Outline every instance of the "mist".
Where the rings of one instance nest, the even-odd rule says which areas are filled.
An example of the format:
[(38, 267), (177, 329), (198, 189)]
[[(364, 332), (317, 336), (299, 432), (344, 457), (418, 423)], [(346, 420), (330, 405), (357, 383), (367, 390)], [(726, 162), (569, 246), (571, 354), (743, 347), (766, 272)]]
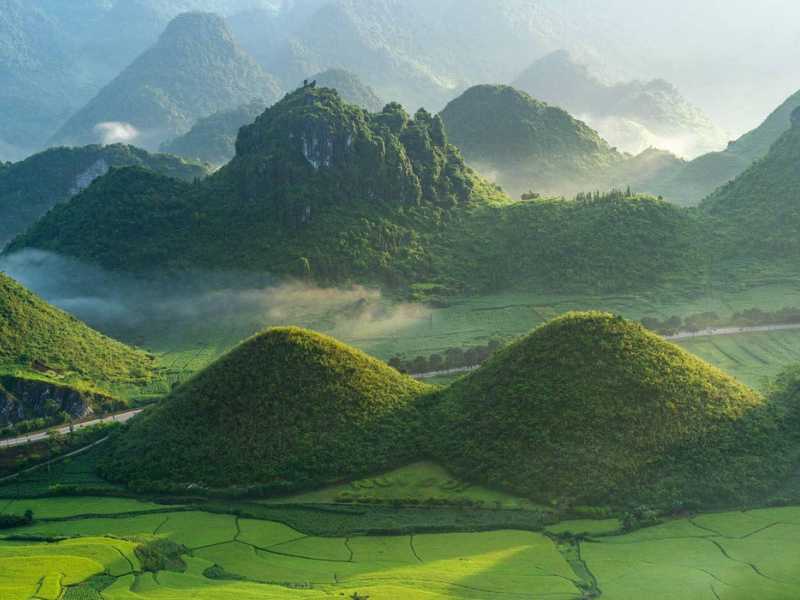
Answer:
[(94, 128), (95, 132), (100, 138), (104, 145), (108, 145), (118, 143), (132, 143), (138, 138), (140, 134), (136, 127), (129, 123), (117, 122), (103, 122), (97, 124)]
[(212, 344), (230, 346), (268, 326), (293, 325), (308, 327), (335, 335), (346, 341), (379, 337), (400, 332), (430, 317), (430, 309), (420, 304), (396, 302), (386, 298), (379, 289), (360, 286), (344, 288), (324, 288), (297, 281), (280, 281), (268, 273), (191, 271), (179, 274), (148, 274), (147, 278), (112, 272), (52, 253), (39, 250), (24, 251), (0, 258), (0, 270), (49, 302), (106, 334), (126, 342), (158, 350), (166, 346)]

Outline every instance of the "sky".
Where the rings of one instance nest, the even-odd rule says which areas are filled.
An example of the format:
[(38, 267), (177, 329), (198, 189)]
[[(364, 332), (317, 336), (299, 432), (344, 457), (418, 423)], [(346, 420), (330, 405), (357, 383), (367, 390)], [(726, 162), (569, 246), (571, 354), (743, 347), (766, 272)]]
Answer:
[(669, 0), (546, 0), (572, 20), (578, 28), (610, 41), (612, 61), (626, 64), (608, 65), (610, 73), (643, 78), (661, 77), (678, 86), (685, 96), (705, 110), (715, 122), (735, 137), (758, 125), (769, 113), (800, 87), (800, 1), (789, 0)]

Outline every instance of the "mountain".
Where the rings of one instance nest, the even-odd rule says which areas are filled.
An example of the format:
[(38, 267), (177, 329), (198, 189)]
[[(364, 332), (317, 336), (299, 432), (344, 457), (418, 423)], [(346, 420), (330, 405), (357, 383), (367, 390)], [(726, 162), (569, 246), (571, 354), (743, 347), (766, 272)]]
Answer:
[(163, 140), (188, 131), (196, 120), (220, 110), (233, 108), (257, 99), (269, 104), (278, 97), (279, 87), (272, 77), (268, 75), (235, 43), (222, 17), (206, 13), (185, 13), (172, 20), (155, 45), (141, 55), (67, 122), (52, 139), (52, 143), (76, 145), (115, 141), (135, 141), (146, 148), (155, 148)]
[(163, 152), (206, 162), (213, 165), (223, 165), (232, 159), (235, 155), (235, 142), (240, 128), (251, 123), (264, 111), (265, 107), (263, 103), (258, 100), (234, 109), (219, 111), (207, 117), (199, 119), (187, 133), (161, 144), (160, 149)]
[(0, 248), (33, 224), (55, 205), (79, 193), (86, 188), (97, 178), (108, 172), (110, 168), (136, 165), (164, 175), (190, 181), (206, 176), (210, 172), (206, 166), (186, 162), (174, 156), (150, 154), (143, 150), (130, 146), (117, 144), (106, 146), (95, 145), (77, 148), (56, 148), (37, 154), (17, 163), (10, 163), (0, 168)]
[(583, 195), (575, 201), (544, 199), (515, 203), (466, 167), (458, 150), (448, 143), (442, 119), (421, 110), (412, 118), (394, 102), (375, 115), (343, 102), (334, 90), (308, 85), (287, 96), (239, 132), (236, 158), (207, 179), (191, 185), (139, 169), (115, 169), (68, 203), (60, 205), (7, 247), (6, 254), (29, 248), (49, 250), (117, 270), (134, 271), (204, 269), (257, 270), (329, 284), (357, 281), (401, 288), (420, 282), (424, 288), (464, 292), (504, 288), (609, 291), (644, 289), (685, 279), (688, 285), (696, 285), (705, 264), (696, 246), (704, 239), (699, 215), (651, 198), (620, 193)]
[(150, 377), (153, 366), (152, 357), (102, 335), (69, 315), (50, 305), (5, 275), (0, 272), (0, 368), (50, 374), (61, 380), (71, 380), (75, 378), (97, 384), (103, 383), (140, 382)]
[(773, 265), (777, 263), (795, 265), (800, 251), (800, 214), (798, 210), (798, 190), (800, 186), (800, 172), (797, 167), (800, 160), (800, 108), (796, 108), (791, 117), (792, 127), (778, 139), (764, 158), (754, 164), (737, 178), (720, 188), (701, 203), (700, 208), (714, 220), (714, 225), (723, 239), (720, 253), (726, 258), (765, 259)]
[(343, 478), (374, 473), (407, 462), (419, 453), (420, 442), (414, 401), (431, 388), (395, 371), (379, 361), (325, 336), (295, 328), (272, 329), (247, 341), (175, 390), (164, 402), (134, 421), (126, 433), (116, 438), (101, 469), (108, 478), (142, 487), (177, 489), (190, 484), (210, 487), (261, 486), (272, 491), (325, 483)]
[(480, 85), (471, 88), (449, 103), (441, 114), (450, 141), (460, 149), (468, 163), (485, 174), (495, 174), (495, 179), (515, 196), (530, 190), (546, 195), (573, 195), (578, 192), (601, 187), (605, 172), (623, 162), (625, 157), (612, 148), (596, 132), (561, 109), (541, 102), (509, 86)]
[(67, 74), (73, 50), (57, 23), (29, 2), (22, 0), (0, 0), (0, 159), (18, 159), (46, 140), (48, 135), (66, 119), (73, 107), (72, 100), (79, 90), (79, 83), (70, 80)]
[[(200, 120), (185, 134), (161, 145), (161, 151), (207, 162), (214, 165), (223, 165), (235, 157), (235, 142), (240, 128), (253, 122), (265, 109), (263, 102), (256, 101), (232, 110), (221, 111)], [(343, 100), (374, 112), (380, 112), (384, 105), (371, 88), (363, 84), (357, 76), (344, 70), (332, 69), (309, 78), (319, 86), (335, 89)]]
[[(343, 272), (389, 271), (389, 256), (407, 257), (411, 263), (419, 262), (409, 222), (426, 219), (449, 207), (469, 201), (480, 182), (465, 166), (457, 150), (445, 142), (441, 120), (421, 111), (412, 120), (399, 105), (389, 105), (384, 112), (374, 115), (342, 102), (335, 90), (306, 86), (289, 95), (239, 132), (236, 158), (204, 182), (188, 185), (139, 170), (113, 171), (70, 203), (56, 208), (14, 247), (29, 245), (51, 248), (117, 268), (137, 270), (169, 265), (171, 253), (178, 251), (176, 265), (188, 264), (240, 268), (245, 257), (253, 269), (263, 268), (278, 273), (304, 275), (308, 266), (319, 279), (336, 278)], [(236, 232), (241, 241), (234, 255), (221, 230)], [(186, 225), (176, 230), (173, 219), (179, 219)], [(318, 241), (338, 239), (336, 247)], [(86, 214), (91, 214), (91, 232), (87, 230)]]
[(378, 96), (372, 88), (362, 82), (358, 76), (343, 69), (329, 69), (308, 78), (320, 86), (335, 89), (343, 100), (351, 104), (362, 107), (371, 112), (380, 112), (386, 103)]
[[(421, 0), (301, 0), (289, 3), (277, 17), (279, 28), (289, 33), (276, 44), (274, 36), (262, 35), (260, 47), (247, 46), (287, 87), (328, 68), (345, 69), (356, 73), (383, 98), (395, 99), (409, 107), (423, 106), (430, 110), (440, 110), (447, 101), (469, 86), (488, 81), (507, 81), (525, 67), (525, 60), (555, 48), (554, 43), (563, 36), (566, 21), (545, 3), (526, 0), (505, 0), (501, 3), (482, 0), (441, 0), (437, 2)], [(265, 23), (264, 32), (274, 31), (274, 27)]]
[[(265, 109), (263, 102), (255, 101), (235, 109), (221, 111), (197, 121), (187, 133), (161, 145), (161, 151), (207, 162), (214, 165), (223, 165), (235, 157), (235, 143), (240, 128), (253, 122)], [(335, 89), (343, 100), (374, 112), (380, 112), (384, 105), (371, 88), (362, 83), (358, 77), (344, 70), (332, 69), (309, 78), (319, 86)]]
[(634, 81), (613, 84), (607, 83), (594, 76), (585, 65), (578, 63), (568, 51), (558, 50), (536, 61), (517, 78), (512, 85), (541, 100), (561, 107), (585, 120), (612, 144), (635, 155), (649, 147), (659, 147), (690, 158), (723, 147), (726, 141), (724, 134), (714, 125), (702, 111), (687, 101), (674, 86), (664, 80)]
[(784, 455), (780, 414), (763, 397), (675, 345), (622, 318), (602, 313), (570, 313), (547, 323), (523, 339), (502, 350), (477, 371), (461, 379), (443, 392), (438, 404), (440, 459), (458, 474), (546, 502), (597, 505), (645, 504), (674, 507), (675, 503), (738, 504), (766, 492), (794, 466)]
[(672, 201), (686, 205), (695, 205), (719, 187), (739, 176), (755, 162), (765, 157), (774, 143), (787, 131), (791, 128), (791, 113), (800, 106), (800, 90), (772, 112), (760, 126), (733, 142), (724, 150), (703, 155), (689, 162), (681, 169), (673, 173), (664, 173), (649, 185), (648, 191), (660, 194)]

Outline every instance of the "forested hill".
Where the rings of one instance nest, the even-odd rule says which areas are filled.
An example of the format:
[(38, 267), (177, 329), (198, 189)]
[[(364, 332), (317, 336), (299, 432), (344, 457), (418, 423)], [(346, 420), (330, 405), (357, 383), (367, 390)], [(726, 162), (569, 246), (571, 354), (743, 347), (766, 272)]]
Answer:
[(701, 204), (701, 208), (714, 219), (714, 226), (719, 232), (723, 249), (722, 254), (729, 258), (735, 257), (749, 259), (754, 258), (795, 265), (800, 255), (800, 191), (800, 108), (795, 108), (791, 118), (792, 126), (772, 147), (766, 157), (756, 163), (734, 180), (716, 191)]
[(132, 146), (117, 144), (106, 146), (95, 145), (73, 148), (54, 148), (32, 156), (20, 162), (0, 165), (0, 248), (33, 224), (57, 203), (62, 202), (89, 186), (93, 180), (105, 174), (111, 167), (139, 166), (164, 175), (188, 181), (205, 177), (210, 172), (207, 165), (185, 161), (174, 156), (150, 153)]
[(170, 23), (155, 45), (141, 55), (69, 120), (51, 140), (53, 144), (84, 144), (102, 141), (104, 133), (103, 124), (123, 124), (134, 128), (126, 130), (129, 139), (147, 148), (157, 148), (161, 141), (188, 131), (196, 120), (220, 110), (233, 108), (254, 100), (272, 103), (279, 95), (279, 85), (237, 45), (222, 18), (211, 13), (183, 13)]
[(791, 113), (800, 106), (800, 90), (791, 96), (772, 112), (762, 124), (733, 142), (724, 150), (703, 155), (689, 162), (676, 171), (662, 174), (650, 183), (648, 190), (662, 195), (671, 201), (687, 205), (696, 205), (719, 187), (734, 179), (748, 169), (753, 163), (764, 158), (774, 143), (791, 128)]
[(534, 285), (545, 289), (640, 289), (678, 278), (693, 279), (699, 267), (695, 243), (703, 238), (697, 216), (652, 198), (615, 194), (582, 196), (578, 201), (545, 199), (515, 203), (466, 167), (459, 151), (448, 142), (442, 119), (421, 110), (412, 117), (396, 103), (375, 114), (343, 102), (335, 91), (308, 85), (288, 95), (239, 132), (236, 157), (211, 177), (190, 185), (137, 169), (114, 170), (66, 204), (57, 207), (33, 228), (11, 244), (7, 252), (33, 247), (55, 251), (117, 269), (144, 271), (155, 268), (182, 269), (195, 267), (261, 270), (328, 283), (359, 281), (405, 287), (420, 282), (427, 289), (470, 291)]
[(450, 139), (463, 153), (468, 162), (482, 172), (496, 174), (497, 181), (513, 195), (518, 196), (525, 191), (534, 190), (543, 195), (571, 195), (597, 186), (607, 178), (607, 172), (624, 161), (625, 157), (614, 149), (595, 131), (560, 108), (543, 103), (520, 91), (508, 86), (479, 85), (469, 89), (458, 98), (449, 103), (441, 114)]

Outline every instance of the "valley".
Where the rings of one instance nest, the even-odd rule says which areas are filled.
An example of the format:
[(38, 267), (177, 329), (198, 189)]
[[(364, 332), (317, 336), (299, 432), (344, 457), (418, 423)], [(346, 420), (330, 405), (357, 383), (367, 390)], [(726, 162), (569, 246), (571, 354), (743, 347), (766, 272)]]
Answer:
[(785, 0), (754, 7), (743, 0), (721, 3), (527, 0), (0, 0), (0, 600), (798, 600), (800, 589), (800, 94), (793, 69), (800, 9)]

